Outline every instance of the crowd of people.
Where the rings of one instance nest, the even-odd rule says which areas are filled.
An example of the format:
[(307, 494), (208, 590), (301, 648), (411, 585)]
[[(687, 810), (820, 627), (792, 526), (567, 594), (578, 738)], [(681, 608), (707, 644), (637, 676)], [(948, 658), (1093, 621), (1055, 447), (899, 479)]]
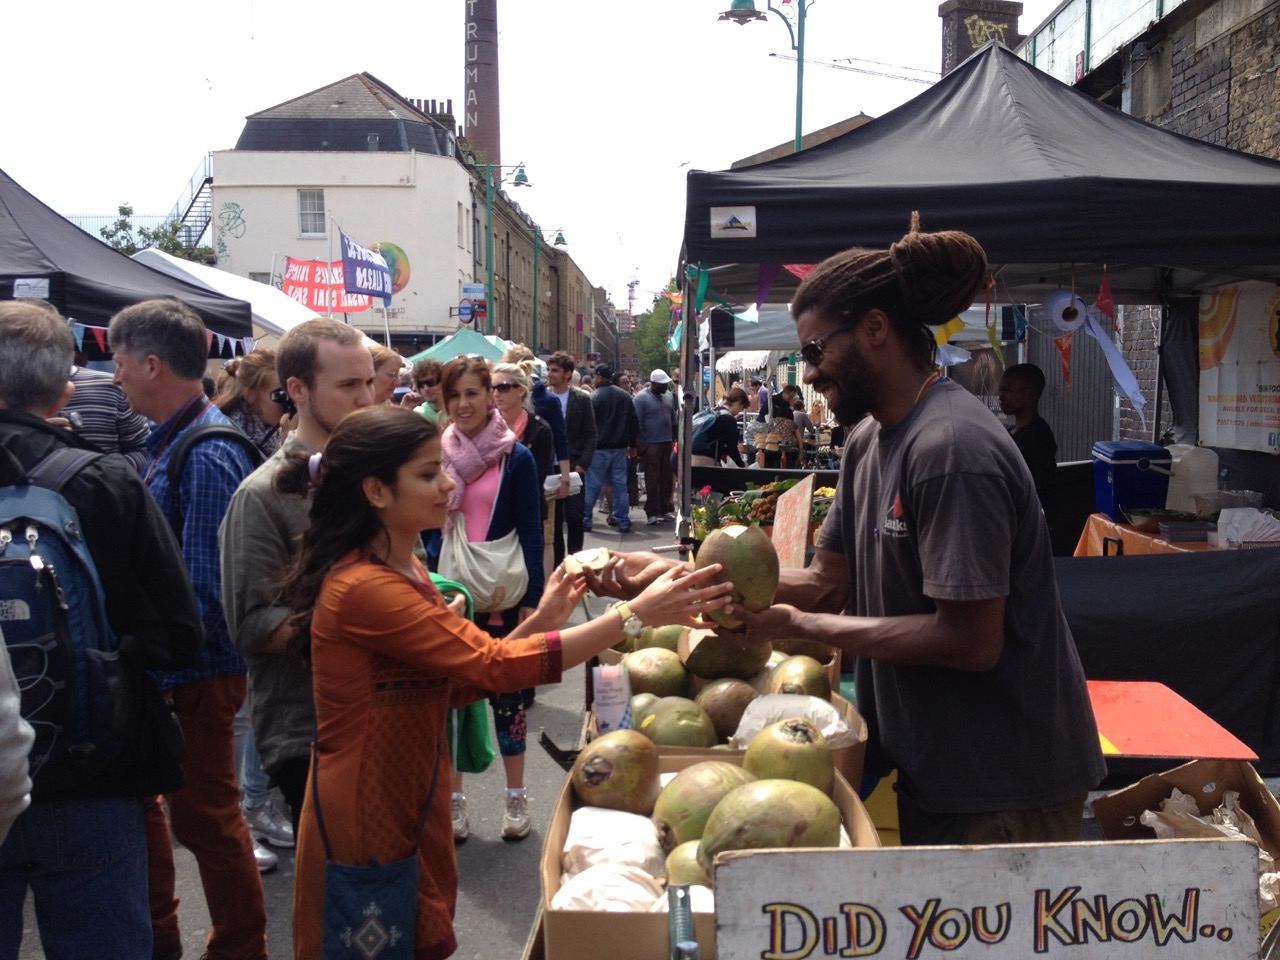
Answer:
[[(123, 744), (77, 781), (50, 783), (29, 759), (48, 735), (24, 722), (7, 645), (0, 649), (0, 960), (17, 957), (26, 891), (33, 891), (45, 955), (55, 960), (102, 952), (127, 960), (181, 956), (172, 836), (194, 854), (210, 918), (206, 957), (257, 960), (266, 956), (266, 915), (259, 873), (275, 866), (270, 847), (297, 845), (293, 953), (300, 959), (324, 954), (326, 865), (417, 860), (415, 957), (451, 955), (457, 878), (453, 847), (471, 831), (453, 729), (487, 700), (506, 781), (501, 836), (519, 842), (532, 828), (524, 783), (527, 713), (536, 689), (647, 624), (699, 625), (698, 614), (730, 604), (718, 567), (617, 551), (603, 570), (570, 575), (562, 559), (581, 548), (603, 499), (609, 524), (626, 534), (635, 507), (651, 526), (673, 521), (678, 377), (658, 368), (636, 385), (601, 363), (586, 388), (572, 355), (551, 354), (543, 377), (529, 348), (514, 345), (497, 364), (472, 356), (418, 361), (400, 384), (401, 358), (338, 321), (316, 318), (225, 366), (210, 402), (203, 386), (209, 346), (201, 318), (178, 300), (152, 300), (121, 310), (107, 331), (116, 369), (111, 382), (85, 377), (66, 321), (41, 301), (0, 301), (0, 490), (30, 481), (58, 450), (86, 451), (56, 488), (77, 513), (118, 649)], [(1002, 394), (1016, 419), (1012, 437), (975, 399), (933, 369), (928, 326), (969, 303), (986, 270), (982, 250), (966, 235), (910, 232), (889, 251), (850, 250), (815, 267), (792, 302), (806, 379), (850, 430), (836, 496), (809, 568), (784, 573), (776, 605), (759, 613), (731, 607), (744, 645), (785, 637), (818, 640), (857, 655), (857, 701), (870, 726), (869, 770), (897, 769), (902, 839), (915, 844), (1058, 840), (1078, 837), (1082, 800), (1104, 772), (1081, 671), (1058, 601), (1037, 485), (1018, 448), (1045, 445), (1034, 411), (1043, 380), (1015, 367)], [(743, 463), (755, 423), (790, 426), (794, 442), (828, 422), (821, 399), (807, 408), (792, 384), (774, 394), (760, 381), (730, 387), (712, 413), (695, 464)], [(521, 588), (473, 603), (481, 584), (441, 580), (437, 566), (460, 552), (495, 557), (509, 542)], [(587, 589), (618, 601), (596, 619), (564, 626)], [(93, 403), (74, 418), (67, 406), (84, 383)]]

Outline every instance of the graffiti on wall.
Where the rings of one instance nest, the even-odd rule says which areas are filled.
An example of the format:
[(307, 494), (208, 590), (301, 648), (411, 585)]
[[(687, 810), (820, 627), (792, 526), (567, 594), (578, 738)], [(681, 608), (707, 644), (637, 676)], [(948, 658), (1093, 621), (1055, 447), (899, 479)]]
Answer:
[(998, 23), (986, 20), (975, 14), (965, 18), (964, 22), (968, 35), (969, 44), (975, 50), (993, 39), (1007, 44), (1006, 35), (1008, 23)]
[(215, 230), (215, 253), (220, 261), (229, 257), (225, 239), (228, 234), (236, 239), (243, 237), (248, 226), (243, 218), (243, 209), (238, 203), (230, 202), (224, 202), (217, 217), (217, 226)]

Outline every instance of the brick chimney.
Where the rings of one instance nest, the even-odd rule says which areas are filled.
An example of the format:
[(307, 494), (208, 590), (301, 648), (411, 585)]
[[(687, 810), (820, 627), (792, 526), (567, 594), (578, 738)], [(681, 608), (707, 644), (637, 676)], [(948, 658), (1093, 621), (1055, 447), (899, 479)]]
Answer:
[(463, 0), (465, 12), (463, 130), (467, 140), (486, 163), (501, 164), (497, 0)]
[(1022, 41), (1018, 21), (1023, 11), (1023, 3), (1009, 0), (947, 0), (938, 7), (938, 15), (943, 21), (941, 74), (946, 75), (988, 41), (997, 40), (1012, 49)]

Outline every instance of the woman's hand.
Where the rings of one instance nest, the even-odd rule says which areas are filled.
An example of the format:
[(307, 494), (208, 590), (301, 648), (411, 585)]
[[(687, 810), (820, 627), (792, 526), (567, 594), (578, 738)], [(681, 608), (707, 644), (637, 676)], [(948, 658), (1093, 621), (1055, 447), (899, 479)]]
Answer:
[(523, 635), (557, 629), (567, 620), (576, 605), (586, 593), (587, 583), (581, 576), (571, 576), (561, 565), (556, 567), (548, 579), (539, 606), (520, 623)]
[(461, 593), (456, 593), (452, 598), (447, 601), (448, 608), (459, 617), (466, 618), (467, 604), (466, 596)]
[(729, 595), (733, 588), (730, 582), (714, 582), (722, 572), (721, 564), (713, 564), (696, 571), (691, 564), (680, 563), (668, 568), (654, 579), (630, 604), (632, 612), (643, 622), (650, 625), (678, 625), (694, 627), (705, 626), (697, 617), (701, 613), (725, 607), (730, 601)]

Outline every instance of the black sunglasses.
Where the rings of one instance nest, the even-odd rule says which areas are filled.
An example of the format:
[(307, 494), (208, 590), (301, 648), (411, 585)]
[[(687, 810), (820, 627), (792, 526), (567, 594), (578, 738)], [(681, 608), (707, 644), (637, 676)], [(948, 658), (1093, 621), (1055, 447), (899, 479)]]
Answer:
[(799, 351), (802, 358), (808, 365), (819, 366), (823, 360), (825, 344), (837, 335), (850, 331), (856, 327), (858, 321), (854, 320), (841, 325), (819, 338), (809, 341), (802, 345)]
[(419, 381), (419, 387), (434, 387), (440, 383), (439, 378), (427, 378)]
[(515, 388), (517, 384), (509, 382), (502, 382), (504, 383), (493, 384), (492, 389), (496, 392), (504, 394)]

